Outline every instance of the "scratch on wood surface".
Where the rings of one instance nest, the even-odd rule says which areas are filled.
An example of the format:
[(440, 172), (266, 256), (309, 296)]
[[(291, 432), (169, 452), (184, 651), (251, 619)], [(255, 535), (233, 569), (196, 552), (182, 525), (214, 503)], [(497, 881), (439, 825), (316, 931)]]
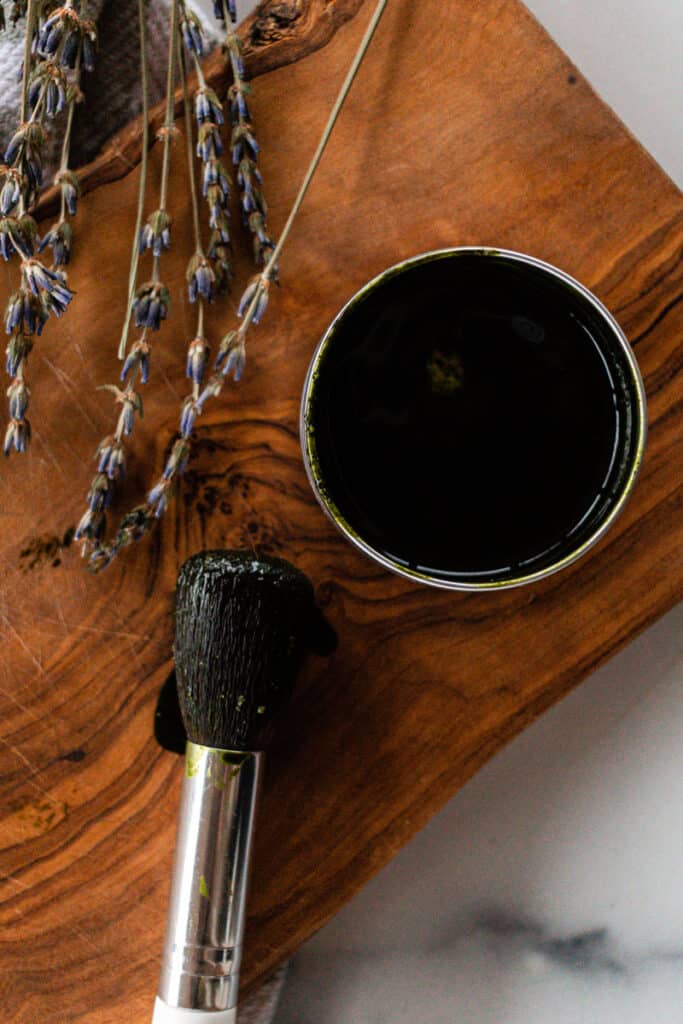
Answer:
[(0, 743), (12, 752), (29, 768), (31, 774), (25, 778), (25, 782), (58, 808), (62, 810), (64, 806), (63, 802), (56, 799), (49, 790), (45, 788), (35, 781), (35, 777), (42, 772), (42, 768), (29, 760), (18, 747), (16, 747), (0, 736)]
[[(56, 610), (59, 617), (59, 620), (64, 630), (65, 635), (69, 635), (70, 629), (66, 621), (63, 611), (61, 602), (58, 598), (55, 603)], [(55, 621), (53, 620), (45, 620), (48, 621)]]
[(90, 417), (83, 406), (79, 393), (73, 382), (67, 374), (52, 363), (47, 357), (43, 355), (42, 360), (50, 369), (65, 391), (71, 396), (75, 395), (77, 399), (75, 403), (75, 406), (92, 429), (97, 432), (99, 429), (95, 422)]
[(40, 724), (41, 720), (30, 708), (24, 705), (10, 693), (2, 688), (0, 688), (0, 694), (29, 716), (34, 721)]
[(159, 368), (159, 372), (171, 393), (177, 401), (181, 400), (180, 394), (170, 380), (162, 364)]
[(87, 372), (91, 382), (93, 384), (95, 379), (93, 375), (91, 366), (84, 356), (80, 343), (76, 341), (73, 344), (73, 348), (76, 352), (82, 365)]
[(47, 441), (45, 441), (40, 433), (33, 428), (32, 437), (39, 442), (48, 459), (62, 477), (64, 479), (66, 479), (66, 475), (59, 462), (53, 453), (51, 448)]
[(8, 630), (16, 639), (19, 644), (26, 653), (42, 677), (48, 678), (48, 674), (45, 671), (41, 662), (31, 650), (23, 639), (21, 635), (13, 625), (7, 615), (0, 611), (0, 618), (3, 622)]
[[(98, 633), (114, 637), (119, 637), (125, 639), (145, 641), (150, 641), (158, 646), (167, 646), (147, 634), (137, 633), (119, 629), (85, 625), (80, 623), (68, 624), (62, 615), (59, 624), (63, 625), (67, 633), (76, 630)], [(57, 620), (43, 616), (42, 621), (57, 624)]]

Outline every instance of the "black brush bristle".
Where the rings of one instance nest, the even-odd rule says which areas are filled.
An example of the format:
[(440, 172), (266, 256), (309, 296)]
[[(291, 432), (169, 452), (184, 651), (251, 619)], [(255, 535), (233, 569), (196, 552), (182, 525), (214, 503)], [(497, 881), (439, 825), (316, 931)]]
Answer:
[(289, 700), (305, 645), (313, 607), (313, 589), (307, 577), (284, 559), (255, 557), (252, 552), (215, 551), (201, 552), (186, 561), (179, 572), (176, 593), (175, 664), (180, 707), (188, 738), (201, 745), (240, 751), (263, 749), (269, 738), (273, 723)]

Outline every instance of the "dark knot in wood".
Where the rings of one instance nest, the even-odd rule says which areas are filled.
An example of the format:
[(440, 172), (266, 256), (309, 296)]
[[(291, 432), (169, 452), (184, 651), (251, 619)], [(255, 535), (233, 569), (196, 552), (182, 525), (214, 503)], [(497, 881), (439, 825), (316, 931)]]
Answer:
[(295, 30), (298, 22), (304, 12), (305, 0), (266, 0), (257, 10), (250, 34), (250, 44), (255, 47), (266, 45), (278, 41)]

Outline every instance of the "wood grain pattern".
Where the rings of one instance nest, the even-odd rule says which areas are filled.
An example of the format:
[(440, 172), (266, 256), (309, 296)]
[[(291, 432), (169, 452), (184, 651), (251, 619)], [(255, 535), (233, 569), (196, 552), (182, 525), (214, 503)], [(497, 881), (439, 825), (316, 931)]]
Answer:
[[(258, 833), (244, 978), (251, 987), (329, 918), (497, 749), (681, 597), (681, 337), (683, 333), (683, 201), (679, 192), (621, 126), (517, 0), (481, 0), (476, 4), (394, 0), (370, 52), (283, 259), (283, 286), (252, 338), (246, 377), (198, 422), (199, 445), (182, 496), (151, 543), (130, 550), (104, 577), (90, 578), (61, 539), (80, 514), (97, 442), (112, 422), (110, 401), (93, 387), (113, 377), (138, 172), (90, 192), (78, 216), (78, 243), (72, 275), (79, 291), (67, 318), (49, 326), (32, 357), (34, 447), (28, 459), (7, 462), (0, 477), (3, 665), (0, 681), (0, 1000), (7, 1023), (120, 1024), (146, 1019), (156, 986), (181, 775), (178, 759), (156, 747), (151, 731), (156, 697), (170, 667), (171, 595), (179, 563), (202, 545), (248, 546), (289, 557), (310, 576), (340, 643), (333, 657), (310, 659), (270, 759)], [(316, 506), (305, 479), (297, 438), (298, 399), (311, 352), (331, 317), (361, 284), (392, 262), (432, 247), (477, 243), (520, 249), (556, 263), (594, 289), (616, 314), (635, 346), (650, 399), (650, 444), (636, 494), (613, 531), (584, 560), (550, 580), (516, 591), (478, 596), (429, 591), (382, 572), (343, 541)], [(280, 228), (370, 10), (366, 4), (319, 52), (259, 79), (255, 103), (273, 231)], [(185, 387), (181, 357), (194, 322), (182, 294), (189, 221), (180, 173), (174, 186), (175, 237), (163, 271), (176, 297), (173, 318), (154, 342), (153, 376), (125, 498), (137, 498), (149, 476), (140, 467), (161, 464)], [(215, 309), (209, 326), (215, 341), (228, 316)], [(236, 294), (250, 269), (240, 263)]]

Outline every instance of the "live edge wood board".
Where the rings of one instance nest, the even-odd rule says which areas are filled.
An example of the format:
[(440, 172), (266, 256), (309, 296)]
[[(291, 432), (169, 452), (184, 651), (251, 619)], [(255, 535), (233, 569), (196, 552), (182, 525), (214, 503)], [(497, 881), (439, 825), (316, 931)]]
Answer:
[[(155, 701), (170, 668), (172, 590), (179, 563), (202, 546), (237, 546), (287, 556), (309, 574), (339, 642), (334, 655), (309, 659), (295, 700), (271, 755), (259, 824), (244, 968), (244, 984), (250, 989), (338, 910), (495, 751), (677, 600), (681, 592), (680, 340), (683, 330), (683, 197), (516, 0), (392, 0), (283, 258), (281, 288), (251, 339), (246, 375), (197, 423), (198, 449), (181, 496), (151, 542), (130, 550), (106, 574), (92, 579), (62, 540), (81, 514), (96, 445), (112, 424), (111, 398), (94, 387), (114, 378), (138, 175), (139, 125), (127, 132), (83, 175), (89, 192), (80, 205), (72, 278), (78, 294), (64, 321), (49, 324), (31, 359), (33, 453), (4, 463), (0, 477), (0, 626), (3, 643), (0, 736), (0, 1003), (4, 1022), (118, 1024), (147, 1020), (156, 987), (182, 766), (152, 738)], [(304, 374), (315, 344), (333, 315), (361, 284), (391, 263), (421, 251), (456, 244), (482, 244), (522, 250), (551, 261), (582, 280), (614, 311), (635, 347), (651, 403), (649, 448), (636, 493), (614, 530), (587, 558), (556, 577), (517, 591), (476, 596), (429, 591), (388, 575), (355, 552), (328, 523), (309, 492), (299, 452), (296, 415)], [(243, 28), (252, 70), (259, 73), (254, 102), (273, 232), (280, 229), (369, 13), (369, 0), (283, 0), (265, 5)], [(182, 295), (190, 216), (180, 166), (173, 185), (174, 239), (163, 272), (174, 293), (174, 315), (155, 340), (152, 377), (124, 501), (139, 497), (172, 438), (183, 381), (182, 351), (193, 330), (193, 314)], [(232, 315), (224, 306), (210, 318), (214, 346)], [(251, 270), (239, 259), (235, 296)], [(220, 80), (220, 58), (210, 61), (212, 79)]]

